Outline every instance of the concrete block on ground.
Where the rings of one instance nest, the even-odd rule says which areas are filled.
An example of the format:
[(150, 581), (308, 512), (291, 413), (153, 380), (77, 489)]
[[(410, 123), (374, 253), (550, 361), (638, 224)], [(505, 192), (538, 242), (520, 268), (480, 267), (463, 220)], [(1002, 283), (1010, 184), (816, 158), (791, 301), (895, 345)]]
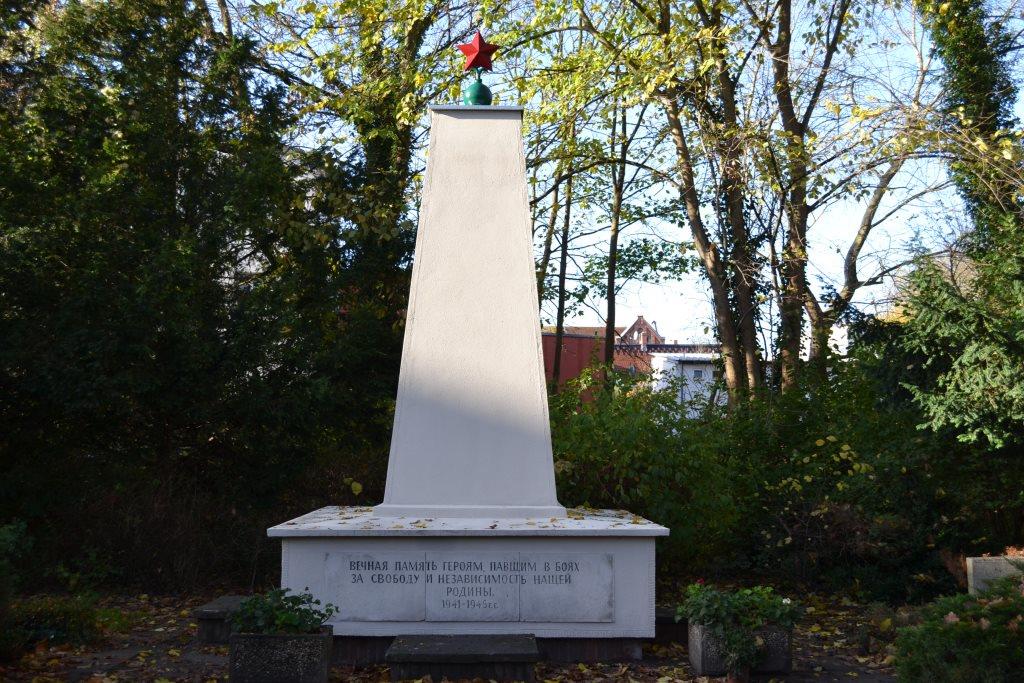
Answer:
[(985, 591), (992, 582), (1004, 577), (1023, 573), (1018, 565), (1024, 565), (1024, 557), (994, 556), (996, 557), (968, 557), (966, 561), (967, 568), (968, 590), (970, 594), (974, 595)]
[(197, 640), (200, 644), (216, 645), (227, 645), (232, 631), (231, 619), (247, 596), (239, 595), (224, 595), (195, 609), (192, 614), (198, 625)]
[(392, 681), (421, 678), (428, 675), (437, 680), (481, 679), (499, 681), (534, 681), (534, 665), (541, 658), (536, 641), (532, 636), (524, 634), (508, 635), (412, 635), (396, 637), (384, 657), (389, 666)]

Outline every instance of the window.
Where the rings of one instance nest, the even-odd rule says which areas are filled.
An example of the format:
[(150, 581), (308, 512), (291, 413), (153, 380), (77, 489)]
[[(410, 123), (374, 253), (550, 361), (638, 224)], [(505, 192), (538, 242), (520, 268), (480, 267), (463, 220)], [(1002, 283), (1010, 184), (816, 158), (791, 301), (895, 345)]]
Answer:
[(692, 376), (694, 380), (702, 380), (703, 378), (703, 370), (697, 369), (693, 371)]

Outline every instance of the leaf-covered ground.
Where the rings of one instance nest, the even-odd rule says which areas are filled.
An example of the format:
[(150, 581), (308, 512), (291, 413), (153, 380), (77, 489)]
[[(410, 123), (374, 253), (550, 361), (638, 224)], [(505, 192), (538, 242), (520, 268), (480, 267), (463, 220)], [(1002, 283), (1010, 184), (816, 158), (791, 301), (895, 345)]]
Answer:
[[(228, 647), (200, 646), (194, 642), (196, 626), (191, 617), (192, 610), (215, 596), (167, 597), (139, 596), (108, 596), (100, 601), (103, 635), (97, 641), (86, 646), (53, 646), (42, 643), (18, 661), (0, 665), (0, 680), (45, 683), (53, 681), (206, 681), (227, 679)], [(796, 631), (794, 641), (794, 672), (778, 681), (893, 681), (891, 647), (885, 642), (892, 631), (894, 615), (882, 608), (860, 605), (836, 598), (807, 595), (800, 598), (810, 609)], [(538, 664), (537, 681), (577, 682), (590, 681), (654, 683), (709, 680), (694, 677), (688, 663), (684, 642), (645, 646), (643, 661), (625, 664)], [(365, 683), (389, 680), (386, 667), (368, 667), (353, 669), (334, 669), (332, 680)]]

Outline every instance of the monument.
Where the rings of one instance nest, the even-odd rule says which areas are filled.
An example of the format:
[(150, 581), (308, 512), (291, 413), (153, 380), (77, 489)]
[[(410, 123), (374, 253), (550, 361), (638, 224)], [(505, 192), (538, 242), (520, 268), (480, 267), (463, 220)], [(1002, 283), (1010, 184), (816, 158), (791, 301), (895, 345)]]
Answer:
[[(565, 510), (556, 497), (521, 128), (523, 108), (487, 105), (491, 93), (471, 88), (467, 106), (432, 106), (429, 145), (384, 502), (374, 508), (326, 507), (269, 529), (269, 535), (282, 540), (282, 586), (299, 592), (307, 588), (319, 599), (339, 606), (331, 622), (336, 636), (391, 636), (417, 634), (533, 634), (539, 638), (636, 639), (654, 637), (655, 537), (667, 535), (668, 529), (622, 511)], [(489, 68), (492, 49), (478, 36), (467, 52), (467, 67)]]

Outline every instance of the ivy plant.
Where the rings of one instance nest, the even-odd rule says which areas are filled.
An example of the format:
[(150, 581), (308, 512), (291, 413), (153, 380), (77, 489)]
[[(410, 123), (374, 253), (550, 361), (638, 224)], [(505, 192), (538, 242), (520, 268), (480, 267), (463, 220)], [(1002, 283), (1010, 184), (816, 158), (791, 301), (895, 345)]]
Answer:
[(764, 644), (757, 631), (769, 626), (776, 626), (787, 630), (792, 629), (803, 612), (799, 604), (790, 599), (777, 594), (771, 587), (758, 586), (734, 591), (719, 590), (713, 586), (697, 583), (688, 586), (686, 599), (677, 609), (677, 621), (685, 617), (690, 623), (702, 625), (719, 644), (727, 670), (731, 673), (739, 673), (756, 665), (763, 651)]
[(329, 604), (320, 609), (321, 602), (307, 592), (288, 596), (289, 589), (276, 589), (263, 594), (255, 595), (242, 602), (239, 609), (232, 618), (235, 632), (274, 635), (297, 634), (317, 634), (323, 625), (338, 609), (333, 605)]

